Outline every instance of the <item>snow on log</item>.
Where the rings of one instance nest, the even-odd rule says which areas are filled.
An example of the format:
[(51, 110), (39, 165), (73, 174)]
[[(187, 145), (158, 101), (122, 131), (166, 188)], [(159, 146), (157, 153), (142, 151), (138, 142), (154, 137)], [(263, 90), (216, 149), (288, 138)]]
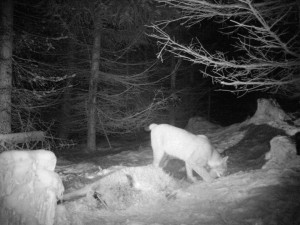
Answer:
[(220, 125), (214, 124), (210, 122), (204, 118), (200, 117), (193, 117), (189, 119), (188, 123), (185, 128), (185, 130), (195, 134), (208, 133), (206, 132), (211, 133), (222, 127)]
[(266, 164), (262, 167), (263, 169), (276, 168), (286, 167), (296, 156), (297, 154), (295, 145), (291, 140), (291, 139), (285, 136), (275, 136), (270, 142), (271, 147), (270, 151), (266, 153), (265, 158), (267, 160)]
[(293, 120), (293, 118), (292, 118), (284, 112), (276, 101), (272, 99), (258, 99), (257, 102), (257, 109), (254, 115), (250, 118), (248, 122), (249, 124), (251, 123), (256, 125), (263, 124), (267, 124), (273, 127), (284, 130), (287, 134), (291, 136), (300, 131), (300, 128), (295, 126), (289, 125), (288, 122)]
[(253, 120), (253, 123), (257, 122), (255, 123), (270, 121), (277, 121), (279, 122), (291, 120), (291, 118), (284, 112), (276, 101), (272, 99), (258, 99), (257, 102), (257, 109), (255, 113), (251, 119)]
[(14, 144), (23, 143), (27, 143), (32, 141), (36, 141), (36, 142), (45, 140), (45, 133), (41, 131), (32, 131), (30, 132), (18, 133), (4, 134), (0, 134), (0, 143), (7, 143)]
[(57, 200), (62, 198), (64, 188), (61, 179), (54, 171), (56, 164), (56, 157), (53, 152), (45, 150), (23, 151), (11, 150), (13, 151), (7, 151), (0, 154), (0, 224), (29, 225), (37, 225), (41, 224), (46, 225), (53, 225), (55, 217), (55, 213), (57, 205)]

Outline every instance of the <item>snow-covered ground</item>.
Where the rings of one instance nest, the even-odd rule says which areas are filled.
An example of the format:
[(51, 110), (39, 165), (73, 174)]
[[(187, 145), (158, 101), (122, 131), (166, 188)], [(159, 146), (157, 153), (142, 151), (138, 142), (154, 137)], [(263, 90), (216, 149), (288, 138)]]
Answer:
[(166, 224), (203, 224), (207, 225), (226, 224), (254, 224), (258, 225), (267, 224), (300, 224), (300, 158), (296, 153), (295, 143), (290, 136), (299, 131), (299, 127), (290, 124), (285, 121), (291, 119), (274, 102), (267, 100), (259, 100), (256, 114), (244, 122), (226, 127), (221, 127), (210, 123), (200, 118), (192, 118), (186, 128), (190, 132), (207, 135), (217, 150), (224, 155), (229, 156), (227, 176), (219, 178), (210, 183), (206, 183), (199, 178), (199, 182), (191, 183), (186, 179), (183, 161), (170, 158), (164, 170), (152, 166), (152, 150), (149, 141), (137, 141), (125, 142), (120, 140), (113, 143), (113, 148), (106, 155), (102, 153), (88, 156), (70, 151), (65, 157), (59, 158), (55, 170), (62, 180), (65, 188), (64, 201), (60, 201), (56, 208), (55, 225), (70, 224), (82, 224), (86, 225), (107, 224), (112, 225), (126, 224), (131, 225)]

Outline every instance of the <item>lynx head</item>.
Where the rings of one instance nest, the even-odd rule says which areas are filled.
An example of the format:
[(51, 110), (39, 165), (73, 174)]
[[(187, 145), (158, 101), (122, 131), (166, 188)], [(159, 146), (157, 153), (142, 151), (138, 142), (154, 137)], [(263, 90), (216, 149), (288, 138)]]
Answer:
[(214, 165), (210, 167), (210, 172), (209, 172), (211, 177), (214, 178), (216, 178), (221, 177), (226, 175), (227, 169), (227, 164), (228, 156), (227, 156), (223, 158), (222, 159), (219, 163), (215, 163)]

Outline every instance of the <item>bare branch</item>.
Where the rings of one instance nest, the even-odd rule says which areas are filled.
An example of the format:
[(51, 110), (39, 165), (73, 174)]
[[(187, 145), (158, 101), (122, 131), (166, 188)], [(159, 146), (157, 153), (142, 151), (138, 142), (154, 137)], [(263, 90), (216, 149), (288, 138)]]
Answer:
[(297, 41), (299, 38), (299, 29), (300, 23), (294, 22), (292, 18), (299, 17), (300, 12), (296, 0), (286, 0), (262, 1), (258, 4), (251, 0), (239, 0), (232, 4), (224, 4), (201, 0), (156, 0), (159, 2), (182, 11), (182, 15), (180, 19), (184, 25), (189, 26), (198, 23), (207, 18), (213, 18), (228, 25), (228, 19), (233, 26), (227, 27), (229, 35), (235, 34), (236, 39), (235, 46), (236, 50), (241, 54), (236, 57), (229, 59), (226, 53), (218, 52), (211, 53), (207, 51), (199, 41), (186, 45), (181, 44), (170, 38), (168, 34), (163, 31), (159, 24), (151, 26), (156, 32), (150, 36), (155, 38), (161, 49), (157, 56), (162, 59), (163, 51), (171, 52), (177, 56), (193, 63), (206, 65), (206, 69), (201, 71), (204, 76), (210, 77), (215, 81), (223, 85), (235, 87), (235, 91), (242, 91), (246, 92), (258, 90), (276, 92), (280, 91), (285, 93), (292, 92), (300, 92), (300, 67), (300, 47)]

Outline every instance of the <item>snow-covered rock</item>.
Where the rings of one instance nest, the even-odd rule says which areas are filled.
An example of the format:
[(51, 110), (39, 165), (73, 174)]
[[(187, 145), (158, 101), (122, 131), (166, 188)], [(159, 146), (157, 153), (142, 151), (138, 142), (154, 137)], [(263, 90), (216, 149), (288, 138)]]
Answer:
[(13, 151), (7, 151), (0, 154), (0, 225), (7, 225), (11, 224), (16, 225), (53, 225), (58, 198), (61, 199), (64, 189), (61, 179), (54, 171), (56, 163), (56, 157), (53, 152), (45, 150), (23, 151), (11, 150)]
[(265, 158), (267, 160), (266, 164), (262, 167), (263, 169), (274, 168), (278, 168), (287, 167), (287, 166), (297, 155), (296, 149), (295, 145), (291, 139), (285, 136), (275, 136), (270, 142), (271, 147), (269, 152), (266, 153)]
[(272, 99), (258, 99), (257, 102), (257, 109), (254, 115), (249, 119), (248, 123), (251, 124), (251, 123), (256, 125), (263, 124), (267, 124), (273, 127), (284, 130), (287, 134), (291, 136), (300, 131), (300, 128), (289, 124), (288, 121), (293, 121), (293, 118), (284, 112), (276, 101)]

